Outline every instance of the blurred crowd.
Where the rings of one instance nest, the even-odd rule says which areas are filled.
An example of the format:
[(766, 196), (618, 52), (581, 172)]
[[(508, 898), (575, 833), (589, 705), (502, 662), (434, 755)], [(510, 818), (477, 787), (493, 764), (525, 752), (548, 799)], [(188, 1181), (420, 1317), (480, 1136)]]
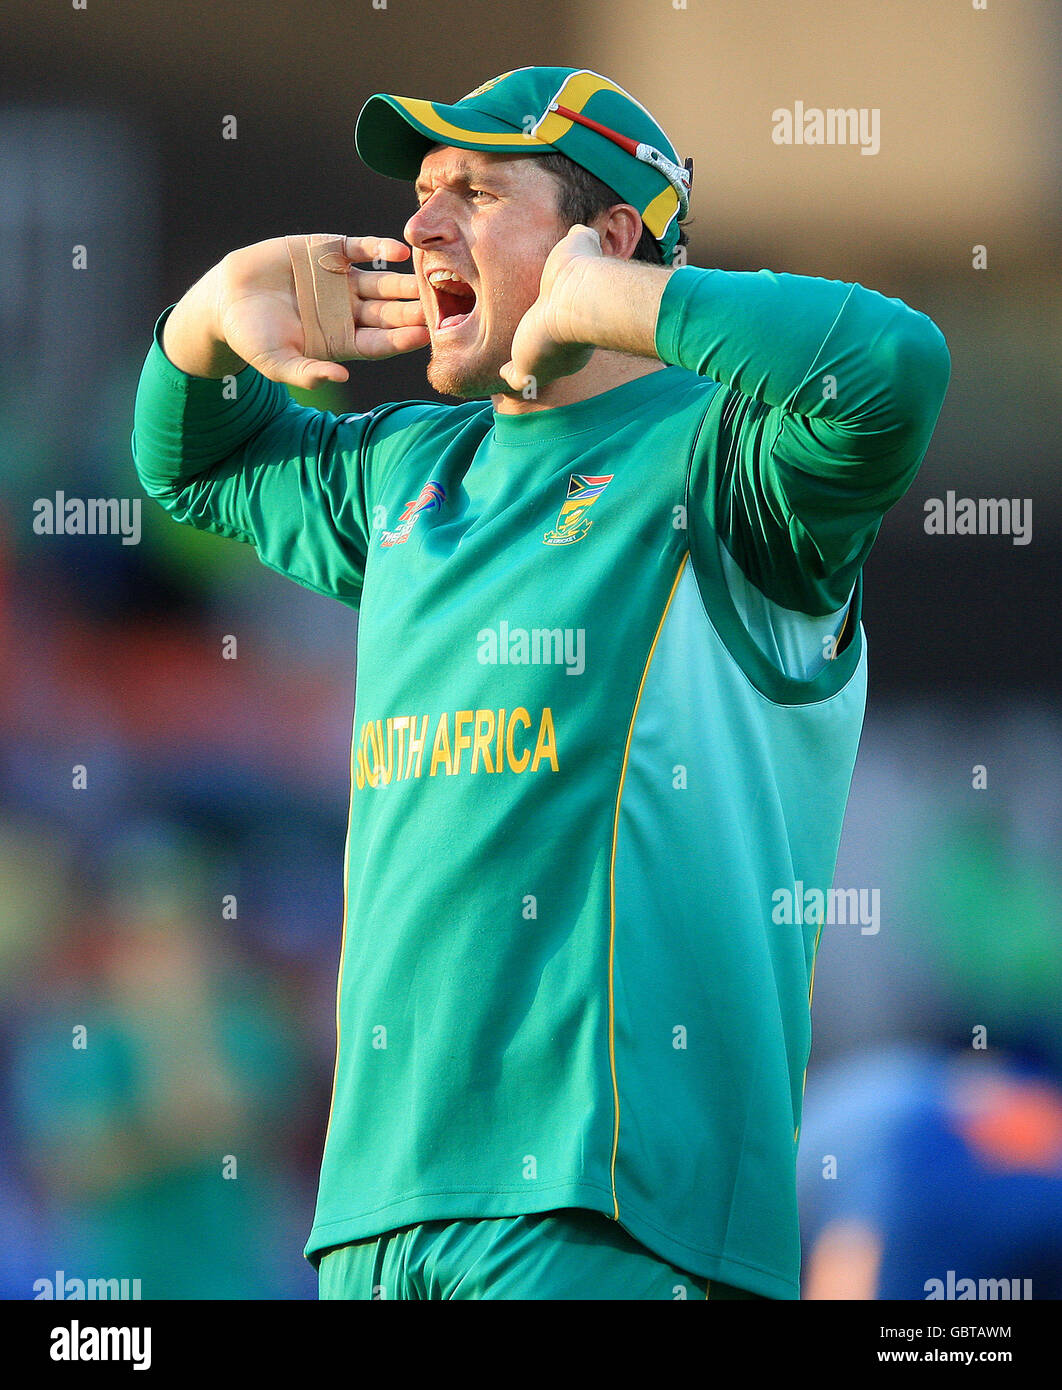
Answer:
[[(261, 570), (252, 554), (229, 559), (207, 538), (201, 562), (172, 523), (145, 516), (146, 541), (124, 549), (117, 537), (37, 537), (13, 521), (29, 509), (25, 495), (5, 514), (3, 544), (3, 683), (0, 770), (0, 1295), (28, 1299), (38, 1279), (139, 1278), (143, 1298), (313, 1297), (316, 1281), (300, 1253), (311, 1221), (331, 1081), (353, 682), (354, 616)], [(112, 495), (139, 496), (128, 450), (129, 419), (116, 413), (107, 432), (114, 440)], [(204, 572), (217, 576), (217, 588), (204, 592)]]

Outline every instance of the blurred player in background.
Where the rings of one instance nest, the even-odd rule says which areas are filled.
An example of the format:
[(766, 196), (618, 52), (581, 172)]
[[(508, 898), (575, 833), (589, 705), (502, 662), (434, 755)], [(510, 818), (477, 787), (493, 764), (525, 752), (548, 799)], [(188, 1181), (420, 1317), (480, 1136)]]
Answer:
[(803, 1295), (811, 1299), (1005, 1299), (1057, 1300), (1062, 1294), (1062, 1092), (1050, 1078), (1019, 1066), (1014, 1059), (912, 1047), (845, 1059), (822, 1071), (808, 1096), (798, 1172), (807, 1259)]

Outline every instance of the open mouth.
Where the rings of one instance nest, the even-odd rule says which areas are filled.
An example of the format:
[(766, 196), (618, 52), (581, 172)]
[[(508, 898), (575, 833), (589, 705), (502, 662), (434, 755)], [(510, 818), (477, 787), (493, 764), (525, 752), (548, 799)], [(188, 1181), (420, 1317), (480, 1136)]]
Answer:
[(469, 319), (476, 306), (476, 294), (473, 288), (454, 271), (438, 269), (431, 272), (427, 278), (435, 295), (437, 308), (436, 325), (437, 331), (459, 327)]

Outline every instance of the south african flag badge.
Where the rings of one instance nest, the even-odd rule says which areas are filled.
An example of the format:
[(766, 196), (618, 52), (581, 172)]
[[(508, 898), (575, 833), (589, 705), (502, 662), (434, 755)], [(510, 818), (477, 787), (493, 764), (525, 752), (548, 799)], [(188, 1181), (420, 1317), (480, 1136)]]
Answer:
[(559, 512), (555, 528), (543, 534), (543, 543), (551, 545), (567, 545), (582, 539), (590, 528), (591, 519), (586, 513), (615, 475), (590, 475), (570, 474), (567, 497)]

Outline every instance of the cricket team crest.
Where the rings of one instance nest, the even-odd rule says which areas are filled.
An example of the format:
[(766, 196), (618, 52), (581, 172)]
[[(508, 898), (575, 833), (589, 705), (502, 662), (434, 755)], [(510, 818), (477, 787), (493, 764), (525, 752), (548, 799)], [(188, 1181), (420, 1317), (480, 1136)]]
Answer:
[(493, 88), (505, 78), (512, 75), (512, 70), (489, 79), (477, 87), (460, 99), (462, 101), (467, 101), (477, 97), (485, 93)]
[(586, 513), (615, 475), (587, 475), (571, 474), (569, 478), (567, 497), (559, 512), (555, 528), (543, 534), (543, 543), (551, 545), (564, 545), (576, 542), (585, 536), (591, 525), (591, 519)]
[(381, 547), (387, 547), (405, 543), (414, 524), (421, 513), (439, 509), (445, 499), (445, 490), (439, 482), (431, 481), (424, 486), (416, 499), (407, 503), (394, 531), (384, 531), (380, 543)]

